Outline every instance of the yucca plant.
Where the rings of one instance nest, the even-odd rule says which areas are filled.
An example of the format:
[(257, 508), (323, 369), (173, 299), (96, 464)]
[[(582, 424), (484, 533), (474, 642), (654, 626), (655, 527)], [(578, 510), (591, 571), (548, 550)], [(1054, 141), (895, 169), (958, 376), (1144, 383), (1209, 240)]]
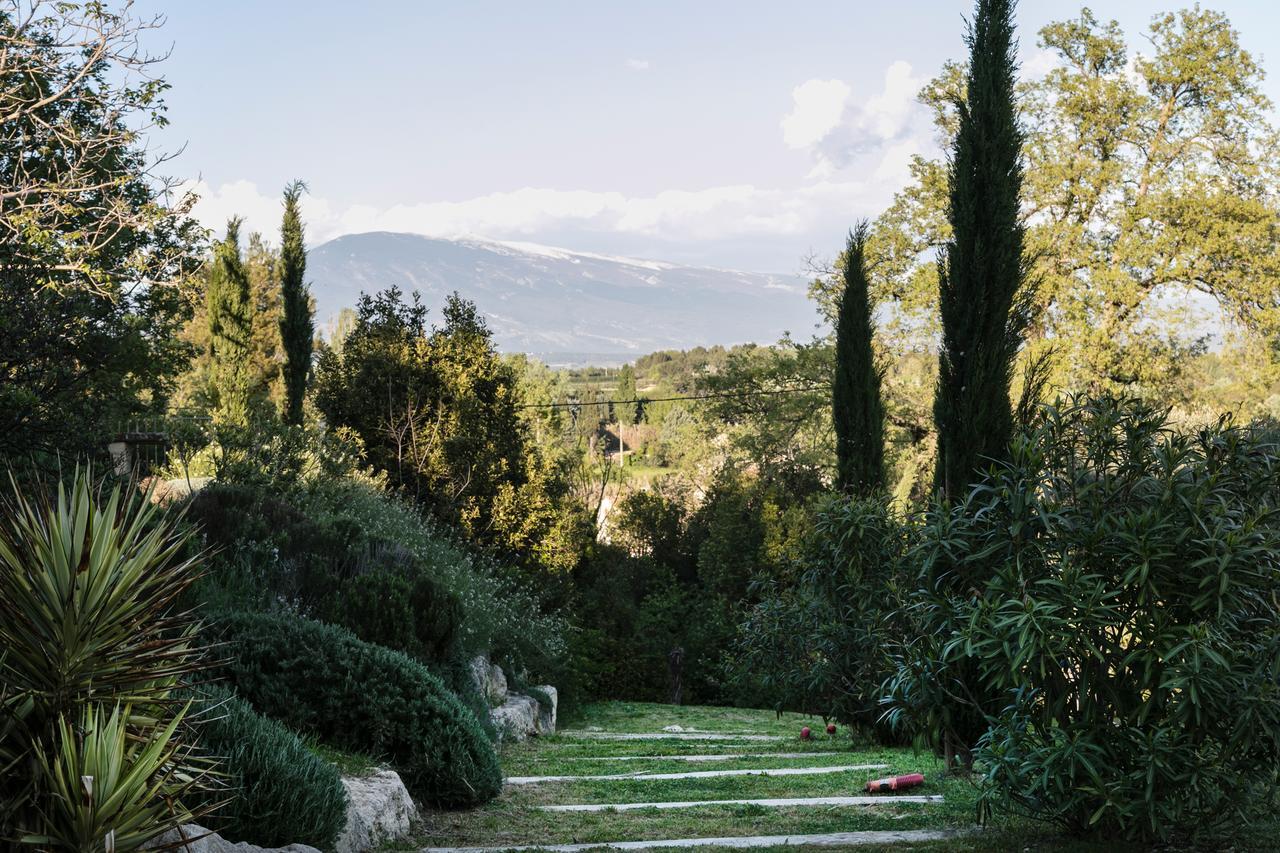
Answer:
[(185, 537), (147, 498), (115, 488), (105, 496), (94, 487), (90, 471), (78, 470), (70, 487), (60, 484), (49, 498), (32, 500), (16, 489), (0, 521), (0, 773), (0, 839), (54, 849), (127, 851), (193, 817), (180, 800), (204, 772), (184, 744), (184, 705), (172, 695), (180, 679), (198, 671), (202, 655), (194, 640), (197, 623), (193, 614), (181, 610), (179, 599), (198, 574), (198, 560), (185, 556)]

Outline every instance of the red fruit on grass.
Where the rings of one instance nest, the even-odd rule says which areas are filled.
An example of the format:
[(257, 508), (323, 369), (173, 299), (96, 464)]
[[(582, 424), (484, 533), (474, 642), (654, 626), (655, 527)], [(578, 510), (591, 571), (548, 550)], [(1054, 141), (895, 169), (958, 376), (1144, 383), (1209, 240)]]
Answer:
[(828, 735), (835, 735), (837, 731), (836, 725), (832, 724), (828, 724), (826, 727), (826, 731)]
[(810, 727), (806, 726), (801, 728), (800, 735), (801, 739), (805, 740), (809, 740), (811, 737), (811, 732)]

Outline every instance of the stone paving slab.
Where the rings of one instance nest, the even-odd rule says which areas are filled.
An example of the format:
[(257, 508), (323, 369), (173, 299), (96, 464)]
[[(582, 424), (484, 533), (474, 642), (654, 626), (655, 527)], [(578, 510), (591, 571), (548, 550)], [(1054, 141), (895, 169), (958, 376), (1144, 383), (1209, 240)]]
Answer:
[(659, 755), (634, 756), (630, 755), (618, 756), (596, 756), (535, 758), (534, 761), (590, 761), (601, 762), (624, 761), (664, 761), (707, 762), (746, 759), (794, 759), (848, 755), (843, 751), (809, 751), (811, 752), (771, 753), (735, 753)]
[(943, 801), (942, 795), (900, 795), (896, 796), (841, 796), (796, 798), (742, 799), (638, 803), (544, 805), (536, 808), (544, 811), (559, 812), (599, 812), (613, 810), (622, 811), (652, 808), (659, 809), (678, 809), (725, 805), (753, 805), (769, 807), (843, 806), (848, 805), (869, 806), (891, 804), (910, 804), (938, 803)]
[(626, 780), (674, 780), (746, 776), (782, 776), (827, 774), (863, 770), (883, 770), (889, 767), (885, 764), (863, 764), (819, 767), (791, 768), (763, 768), (665, 773), (649, 773), (643, 772), (597, 775), (592, 776), (572, 775), (510, 777), (504, 780), (506, 784), (519, 785), (559, 782)]
[(502, 851), (522, 851), (543, 850), (555, 853), (578, 853), (595, 849), (646, 850), (670, 848), (717, 847), (740, 849), (785, 846), (849, 846), (923, 843), (957, 838), (963, 833), (952, 830), (905, 830), (901, 831), (863, 831), (821, 834), (698, 838), (640, 841), (626, 841), (506, 847), (448, 847), (426, 848), (420, 853), (498, 853)]
[(577, 739), (612, 740), (630, 741), (635, 740), (678, 740), (701, 741), (768, 741), (775, 742), (791, 739), (783, 736), (751, 734), (704, 733), (676, 732), (635, 733), (600, 732), (590, 731), (561, 731), (560, 736)]

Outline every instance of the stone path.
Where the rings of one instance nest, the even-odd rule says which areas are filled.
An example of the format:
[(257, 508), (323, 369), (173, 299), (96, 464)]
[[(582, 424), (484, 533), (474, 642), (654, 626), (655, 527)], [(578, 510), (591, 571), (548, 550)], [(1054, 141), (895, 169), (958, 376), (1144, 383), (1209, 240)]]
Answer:
[[(619, 850), (744, 849), (795, 846), (852, 848), (860, 845), (905, 846), (950, 838), (963, 833), (945, 829), (934, 809), (944, 800), (937, 785), (895, 794), (867, 795), (863, 782), (916, 766), (905, 754), (900, 768), (888, 751), (853, 751), (848, 744), (820, 736), (800, 745), (800, 718), (789, 736), (782, 725), (734, 725), (748, 721), (726, 719), (722, 728), (702, 722), (711, 716), (702, 710), (698, 728), (658, 722), (653, 714), (634, 714), (628, 724), (626, 707), (613, 725), (564, 731), (514, 757), (502, 801), (522, 814), (525, 827), (510, 832), (502, 815), (490, 814), (479, 832), (436, 832), (427, 843), (456, 845), (426, 848), (422, 853), (487, 853), (500, 850), (586, 851), (594, 848)], [(910, 817), (916, 827), (926, 814), (923, 825), (939, 829), (897, 830), (897, 818)], [(762, 807), (749, 818), (738, 811), (743, 807)], [(599, 765), (600, 761), (628, 762), (621, 765)], [(737, 762), (696, 766), (701, 762)], [(849, 831), (859, 826), (875, 829)]]
[(602, 740), (681, 740), (704, 741), (734, 741), (773, 742), (785, 740), (783, 736), (751, 734), (721, 734), (680, 732), (624, 733), (585, 731), (564, 731), (559, 734), (567, 738)]
[(907, 803), (939, 803), (943, 801), (942, 795), (903, 795), (899, 796), (848, 796), (760, 799), (736, 799), (642, 803), (545, 805), (537, 807), (542, 810), (556, 812), (596, 812), (613, 810), (620, 811), (652, 808), (659, 809), (677, 809), (726, 805), (753, 805), (765, 807), (795, 807), (851, 805), (868, 806)]
[(787, 846), (843, 846), (883, 845), (906, 843), (911, 844), (952, 839), (962, 834), (952, 830), (909, 830), (905, 831), (868, 831), (802, 835), (778, 835), (770, 836), (694, 838), (663, 840), (600, 842), (576, 844), (505, 847), (460, 847), (426, 848), (421, 853), (497, 853), (501, 851), (551, 851), (555, 853), (578, 853), (594, 849), (639, 850), (702, 847), (718, 847), (736, 849)]
[[(592, 756), (576, 757), (574, 761), (587, 762), (664, 761), (705, 762), (752, 759), (801, 759), (834, 754), (829, 752), (811, 751), (807, 752), (736, 753), (700, 754), (659, 755), (633, 756), (628, 755), (616, 756)], [(543, 761), (562, 760), (562, 759), (545, 758), (536, 760)]]
[(640, 772), (589, 776), (573, 775), (510, 777), (504, 780), (506, 784), (516, 785), (558, 782), (624, 780), (671, 780), (747, 776), (776, 776), (813, 775), (865, 770), (881, 770), (889, 768), (884, 763), (855, 765), (793, 768), (763, 768), (672, 773), (658, 773)]

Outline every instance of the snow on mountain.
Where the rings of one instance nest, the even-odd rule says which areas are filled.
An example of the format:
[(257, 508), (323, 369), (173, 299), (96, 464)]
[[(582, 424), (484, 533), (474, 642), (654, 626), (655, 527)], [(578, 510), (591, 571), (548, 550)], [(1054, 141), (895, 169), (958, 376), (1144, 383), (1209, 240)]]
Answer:
[(771, 343), (787, 331), (802, 335), (812, 330), (818, 315), (806, 297), (807, 281), (801, 276), (733, 271), (587, 253), (523, 243), (490, 241), (478, 238), (444, 239), (401, 233), (376, 232), (342, 236), (309, 251), (307, 275), (317, 302), (317, 325), (324, 328), (343, 308), (354, 307), (361, 292), (372, 293), (395, 285), (407, 293), (419, 290), (426, 304), (435, 310), (453, 290), (475, 302), (487, 319), (500, 349), (507, 352), (637, 355), (661, 349), (748, 342)]

